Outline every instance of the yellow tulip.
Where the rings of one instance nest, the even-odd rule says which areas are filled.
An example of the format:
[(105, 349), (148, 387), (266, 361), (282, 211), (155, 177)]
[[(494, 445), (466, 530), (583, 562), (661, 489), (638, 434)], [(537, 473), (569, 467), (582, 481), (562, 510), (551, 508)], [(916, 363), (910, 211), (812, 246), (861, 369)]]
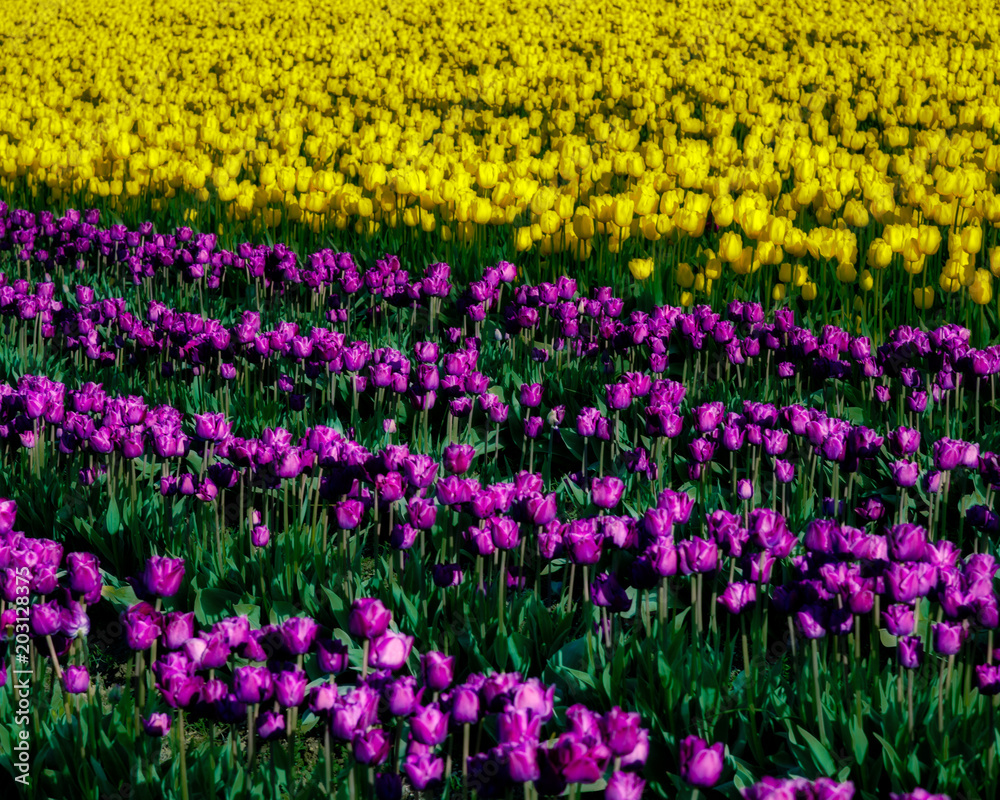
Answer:
[(928, 309), (932, 307), (934, 302), (934, 290), (930, 287), (925, 288), (917, 288), (913, 290), (914, 302), (917, 308), (922, 309)]
[(654, 268), (653, 259), (648, 258), (642, 259), (630, 259), (628, 267), (633, 276), (637, 280), (646, 280), (652, 275)]

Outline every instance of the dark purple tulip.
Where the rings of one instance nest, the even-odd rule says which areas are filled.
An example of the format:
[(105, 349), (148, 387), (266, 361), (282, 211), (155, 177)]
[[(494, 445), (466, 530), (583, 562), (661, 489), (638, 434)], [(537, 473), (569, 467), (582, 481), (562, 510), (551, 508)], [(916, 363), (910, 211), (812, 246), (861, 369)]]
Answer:
[(911, 523), (902, 523), (889, 529), (887, 539), (890, 557), (898, 561), (922, 561), (925, 555), (926, 543), (926, 530), (921, 526)]
[(384, 763), (389, 755), (391, 740), (384, 730), (377, 728), (371, 728), (367, 731), (357, 733), (352, 741), (354, 757), (359, 763), (372, 766)]
[(900, 460), (890, 464), (890, 468), (894, 482), (901, 488), (909, 488), (915, 486), (920, 474), (919, 466), (914, 462)]
[(285, 717), (283, 713), (272, 711), (266, 711), (261, 713), (257, 720), (256, 727), (257, 733), (264, 742), (273, 739), (281, 737), (284, 735), (286, 728)]
[(537, 383), (531, 384), (521, 384), (519, 392), (520, 403), (523, 407), (530, 408), (535, 408), (541, 405), (543, 390), (541, 384)]
[(683, 575), (688, 575), (698, 573), (705, 573), (714, 571), (718, 565), (718, 547), (714, 541), (697, 537), (687, 540), (683, 540), (677, 544), (678, 562), (679, 568)]
[(891, 635), (899, 637), (912, 634), (915, 622), (913, 609), (909, 606), (904, 604), (895, 604), (888, 607), (883, 613), (883, 617), (887, 631)]
[(935, 469), (942, 471), (950, 471), (962, 465), (966, 447), (966, 443), (956, 440), (943, 438), (934, 443), (933, 448), (933, 454)]
[(780, 459), (776, 459), (774, 463), (774, 471), (779, 483), (788, 484), (794, 481), (795, 477), (795, 466), (790, 462)]
[(748, 479), (739, 479), (737, 483), (737, 496), (742, 500), (747, 501), (753, 498), (754, 490), (752, 482)]
[(735, 582), (728, 585), (726, 589), (718, 598), (718, 602), (726, 608), (730, 613), (735, 615), (756, 602), (757, 597), (756, 584), (747, 582)]
[(380, 600), (372, 598), (360, 598), (354, 601), (348, 622), (348, 629), (353, 636), (363, 639), (376, 639), (385, 634), (392, 619), (391, 613)]
[(994, 665), (984, 664), (975, 666), (976, 684), (980, 694), (986, 696), (992, 696), (1000, 694), (1000, 665)]
[(377, 773), (375, 777), (375, 797), (379, 800), (402, 800), (403, 779), (401, 775), (393, 773)]
[(83, 694), (88, 691), (90, 684), (90, 678), (88, 669), (83, 666), (68, 666), (63, 669), (62, 676), (62, 684), (64, 691), (70, 694)]
[(471, 466), (475, 453), (475, 448), (471, 445), (451, 444), (445, 448), (443, 455), (443, 462), (446, 470), (450, 473), (460, 475), (468, 471)]
[(615, 507), (621, 499), (624, 489), (624, 481), (611, 475), (606, 477), (593, 479), (591, 485), (591, 501), (600, 508), (611, 509)]
[(296, 668), (290, 670), (286, 670), (278, 674), (274, 679), (275, 696), (281, 706), (285, 708), (296, 707), (304, 702), (307, 677), (303, 670)]
[(688, 784), (697, 788), (707, 789), (717, 784), (721, 777), (724, 764), (724, 746), (721, 742), (709, 746), (707, 742), (696, 736), (689, 736), (680, 742), (680, 752), (679, 757), (681, 778)]
[(169, 714), (154, 712), (147, 718), (142, 719), (142, 724), (146, 734), (153, 737), (162, 737), (168, 734), (171, 728), (171, 720)]
[(147, 595), (158, 597), (171, 597), (178, 592), (185, 573), (184, 560), (180, 558), (176, 559), (153, 555), (147, 562), (142, 581), (142, 585)]
[(96, 556), (90, 553), (73, 552), (66, 555), (70, 589), (76, 594), (81, 595), (89, 605), (98, 602), (101, 596), (102, 580)]
[(431, 651), (421, 655), (421, 667), (425, 684), (431, 691), (438, 692), (443, 691), (449, 687), (453, 680), (454, 657), (435, 651)]
[(270, 540), (270, 532), (266, 525), (257, 525), (252, 528), (250, 537), (252, 546), (259, 548), (266, 547)]
[(645, 782), (638, 774), (622, 771), (613, 772), (607, 783), (604, 796), (605, 800), (641, 800), (645, 786)]
[(821, 608), (814, 606), (808, 606), (795, 613), (795, 619), (796, 627), (805, 638), (812, 639), (816, 639), (823, 638), (826, 634), (826, 629), (824, 625), (824, 615)]
[(404, 761), (403, 769), (416, 791), (421, 792), (433, 784), (437, 784), (442, 778), (444, 770), (444, 762), (442, 758), (435, 758), (429, 753), (410, 752), (409, 748)]
[(961, 623), (942, 622), (932, 625), (934, 651), (943, 655), (955, 655), (960, 651), (966, 637), (966, 630)]
[[(478, 692), (467, 685), (462, 685), (453, 690), (450, 699), (450, 719), (455, 724), (471, 724), (479, 721), (480, 705)], [(416, 701), (419, 702), (419, 694)]]
[(632, 601), (625, 590), (618, 582), (612, 574), (602, 573), (595, 578), (590, 587), (592, 602), (599, 607), (607, 608), (613, 613), (625, 613), (631, 608)]
[(403, 676), (388, 684), (383, 690), (383, 695), (388, 705), (390, 713), (396, 716), (408, 716), (416, 711), (425, 689), (417, 689), (416, 677), (410, 676)]
[(439, 588), (447, 588), (460, 585), (464, 578), (464, 572), (459, 563), (449, 563), (445, 564), (436, 564), (432, 566), (431, 571), (432, 579), (435, 585)]
[(919, 668), (922, 662), (923, 654), (923, 645), (919, 636), (907, 636), (899, 639), (897, 643), (897, 655), (900, 665), (909, 669), (915, 669)]
[(235, 669), (233, 675), (234, 693), (239, 701), (249, 704), (261, 703), (273, 696), (273, 679), (266, 667), (258, 666), (243, 666)]
[(284, 645), (291, 654), (298, 655), (308, 652), (318, 631), (318, 624), (310, 618), (304, 617), (291, 617), (281, 625), (281, 634)]
[(165, 649), (170, 650), (178, 650), (190, 639), (194, 637), (194, 613), (171, 612), (164, 615), (161, 621), (161, 626)]
[(715, 443), (705, 438), (698, 438), (691, 441), (688, 446), (693, 461), (698, 464), (703, 464), (712, 460), (715, 449)]

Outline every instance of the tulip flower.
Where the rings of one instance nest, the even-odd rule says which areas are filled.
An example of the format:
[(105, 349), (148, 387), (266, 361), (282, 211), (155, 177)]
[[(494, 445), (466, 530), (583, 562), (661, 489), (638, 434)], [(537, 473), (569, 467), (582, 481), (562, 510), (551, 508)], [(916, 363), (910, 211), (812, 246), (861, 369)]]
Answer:
[(700, 789), (707, 789), (717, 784), (721, 777), (724, 764), (724, 746), (721, 742), (710, 745), (704, 740), (692, 735), (682, 740), (680, 744), (680, 776), (687, 784)]

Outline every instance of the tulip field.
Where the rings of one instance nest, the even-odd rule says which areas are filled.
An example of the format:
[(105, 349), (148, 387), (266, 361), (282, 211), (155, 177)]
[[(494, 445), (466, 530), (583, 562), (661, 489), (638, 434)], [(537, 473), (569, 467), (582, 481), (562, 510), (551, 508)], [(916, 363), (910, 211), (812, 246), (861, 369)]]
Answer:
[(1000, 791), (1000, 604), (996, 581), (1000, 518), (1000, 309), (992, 284), (1000, 274), (1000, 20), (992, 6), (685, 0), (665, 6), (513, 3), (390, 5), (342, 2), (97, 4), (9, 0), (0, 11), (0, 786), (4, 798), (115, 800), (443, 799), (993, 800)]

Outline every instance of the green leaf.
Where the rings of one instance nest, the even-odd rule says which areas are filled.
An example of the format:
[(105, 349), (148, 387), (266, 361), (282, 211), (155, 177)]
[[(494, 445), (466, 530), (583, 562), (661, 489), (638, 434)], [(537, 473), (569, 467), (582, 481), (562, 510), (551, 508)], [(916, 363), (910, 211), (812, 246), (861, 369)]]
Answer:
[(239, 596), (228, 590), (215, 588), (203, 590), (197, 593), (194, 606), (195, 617), (201, 625), (210, 625), (222, 618), (231, 614), (233, 608), (240, 600)]
[(106, 512), (105, 519), (106, 528), (109, 535), (113, 535), (117, 534), (120, 528), (120, 513), (113, 494), (109, 499), (109, 504)]
[(799, 726), (798, 731), (809, 747), (810, 753), (815, 764), (818, 770), (828, 777), (833, 777), (836, 773), (836, 765), (828, 749), (819, 740), (803, 727)]

